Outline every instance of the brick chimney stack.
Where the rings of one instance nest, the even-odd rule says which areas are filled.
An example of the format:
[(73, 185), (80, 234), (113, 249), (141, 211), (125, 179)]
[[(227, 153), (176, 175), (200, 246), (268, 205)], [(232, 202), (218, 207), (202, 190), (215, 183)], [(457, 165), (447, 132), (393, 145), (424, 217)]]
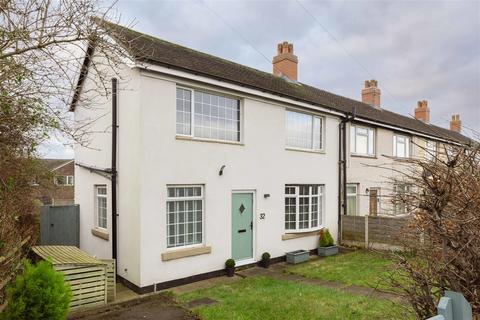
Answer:
[(366, 80), (365, 83), (365, 87), (362, 91), (362, 102), (368, 104), (377, 108), (380, 108), (380, 103), (381, 91), (378, 87), (378, 83), (376, 80), (372, 79), (373, 80)]
[(452, 115), (452, 118), (450, 122), (450, 130), (453, 131), (460, 133), (461, 131), (461, 124), (460, 115), (458, 114), (454, 114), (456, 115)]
[(417, 106), (415, 109), (415, 119), (428, 123), (430, 122), (430, 109), (429, 109), (427, 100), (417, 101)]
[(293, 44), (289, 43), (285, 41), (284, 43), (278, 43), (277, 54), (273, 59), (273, 73), (278, 76), (284, 76), (293, 81), (297, 81), (298, 77), (298, 57), (293, 54)]

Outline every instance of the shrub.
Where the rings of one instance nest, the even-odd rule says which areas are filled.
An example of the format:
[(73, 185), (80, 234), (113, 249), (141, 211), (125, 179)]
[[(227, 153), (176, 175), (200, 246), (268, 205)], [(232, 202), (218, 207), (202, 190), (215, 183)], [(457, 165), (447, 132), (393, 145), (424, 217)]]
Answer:
[(24, 270), (22, 274), (17, 276), (15, 282), (7, 290), (7, 294), (8, 304), (1, 319), (18, 320), (30, 319), (31, 320), (41, 319), (58, 320), (66, 318), (71, 297), (71, 292), (70, 288), (65, 282), (62, 274), (54, 270), (51, 264), (47, 261), (42, 261), (35, 265), (30, 264), (27, 260), (24, 266)]
[(323, 229), (322, 229), (320, 233), (320, 242), (319, 240), (320, 247), (325, 247), (332, 246), (334, 245), (334, 241), (332, 236), (327, 228)]
[(235, 266), (235, 261), (232, 259), (227, 259), (225, 264), (226, 268), (234, 268)]
[(268, 252), (264, 252), (262, 255), (262, 259), (263, 261), (267, 261), (270, 260), (270, 256), (271, 257), (269, 253)]

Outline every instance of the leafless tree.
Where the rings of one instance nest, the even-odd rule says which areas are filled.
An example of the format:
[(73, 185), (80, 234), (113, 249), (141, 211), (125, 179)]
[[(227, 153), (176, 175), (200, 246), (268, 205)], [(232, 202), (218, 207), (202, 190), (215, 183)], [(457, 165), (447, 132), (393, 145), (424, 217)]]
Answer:
[(472, 141), (470, 146), (441, 145), (432, 157), (396, 160), (397, 172), (410, 187), (407, 191), (393, 198), (395, 205), (402, 204), (408, 207), (412, 216), (411, 222), (403, 234), (410, 235), (401, 239), (406, 252), (392, 254), (397, 266), (395, 275), (390, 278), (394, 286), (398, 288), (409, 302), (420, 320), (436, 314), (436, 304), (446, 289), (461, 292), (471, 304), (475, 315), (480, 313), (480, 145)]
[(34, 179), (41, 183), (51, 181), (44, 169), (36, 162), (38, 146), (53, 134), (60, 135), (81, 144), (88, 144), (86, 125), (73, 126), (71, 115), (68, 111), (85, 58), (89, 58), (93, 53), (102, 55), (103, 59), (91, 64), (89, 77), (95, 83), (89, 93), (78, 96), (78, 104), (85, 108), (94, 107), (96, 97), (108, 94), (110, 80), (104, 73), (105, 65), (115, 70), (117, 65), (128, 58), (127, 50), (116, 45), (102, 26), (101, 20), (118, 21), (111, 9), (94, 0), (0, 0), (0, 220), (0, 305), (3, 301), (2, 289), (14, 273), (25, 253), (21, 248), (26, 248), (36, 242), (36, 226), (38, 206), (35, 201)]

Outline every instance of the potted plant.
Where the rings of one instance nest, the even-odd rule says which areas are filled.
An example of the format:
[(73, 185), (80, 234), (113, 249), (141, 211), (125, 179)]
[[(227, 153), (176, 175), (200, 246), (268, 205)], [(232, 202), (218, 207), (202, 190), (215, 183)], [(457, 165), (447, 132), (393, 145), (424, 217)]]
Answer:
[(329, 256), (334, 255), (338, 253), (338, 246), (334, 245), (334, 241), (332, 236), (327, 228), (323, 228), (320, 232), (319, 246), (317, 252), (318, 252), (318, 256)]
[(234, 276), (235, 266), (235, 261), (232, 259), (227, 259), (225, 264), (227, 272), (227, 276), (229, 277), (233, 277)]
[(270, 266), (270, 259), (271, 257), (269, 253), (268, 252), (264, 252), (262, 255), (261, 264), (262, 267), (267, 268)]

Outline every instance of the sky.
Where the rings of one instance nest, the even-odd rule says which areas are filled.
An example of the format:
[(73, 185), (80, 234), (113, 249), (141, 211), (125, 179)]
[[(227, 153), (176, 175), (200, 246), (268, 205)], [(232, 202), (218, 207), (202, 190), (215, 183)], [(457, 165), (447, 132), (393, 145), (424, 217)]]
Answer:
[[(299, 58), (299, 81), (340, 95), (360, 100), (365, 79), (376, 79), (382, 92), (381, 103), (383, 108), (406, 115), (413, 115), (418, 100), (427, 100), (431, 111), (431, 123), (447, 128), (452, 114), (460, 114), (464, 135), (473, 136), (472, 130), (480, 133), (480, 1), (317, 1), (299, 0), (265, 1), (210, 1), (206, 0), (160, 1), (119, 0), (115, 5), (114, 9), (121, 23), (139, 31), (185, 46), (268, 72), (272, 71), (271, 59), (276, 53), (277, 44), (285, 40), (294, 44), (294, 52)], [(73, 157), (73, 150), (56, 139), (52, 139), (40, 149), (45, 157), (61, 158)]]

